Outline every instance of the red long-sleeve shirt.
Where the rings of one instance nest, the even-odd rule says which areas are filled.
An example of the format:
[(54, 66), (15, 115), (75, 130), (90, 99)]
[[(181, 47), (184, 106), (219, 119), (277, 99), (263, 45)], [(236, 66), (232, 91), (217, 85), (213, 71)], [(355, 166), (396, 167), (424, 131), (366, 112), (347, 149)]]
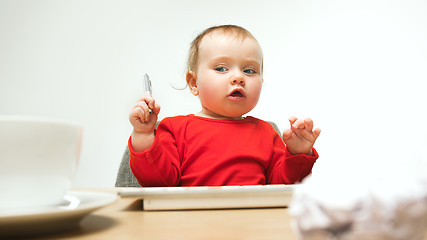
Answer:
[(141, 186), (211, 186), (234, 185), (283, 184), (290, 184), (299, 182), (309, 174), (318, 156), (317, 152), (313, 149), (314, 157), (302, 154), (294, 155), (288, 151), (279, 135), (269, 123), (252, 117), (248, 117), (238, 120), (221, 120), (205, 118), (192, 115), (165, 118), (158, 126), (154, 142), (150, 148), (143, 152), (134, 152), (129, 138), (130, 165), (133, 172)]

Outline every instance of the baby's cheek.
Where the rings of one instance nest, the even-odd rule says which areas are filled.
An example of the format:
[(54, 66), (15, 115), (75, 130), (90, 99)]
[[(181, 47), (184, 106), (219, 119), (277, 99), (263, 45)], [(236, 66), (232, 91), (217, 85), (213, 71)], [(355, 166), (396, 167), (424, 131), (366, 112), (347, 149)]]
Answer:
[(216, 102), (218, 101), (217, 96), (217, 94), (215, 94), (215, 90), (211, 88), (209, 89), (200, 89), (199, 98), (201, 103), (204, 107), (213, 108), (218, 104)]
[(258, 101), (260, 97), (261, 89), (261, 84), (260, 86), (253, 89), (252, 88), (251, 94), (250, 92), (252, 103), (253, 101), (255, 105)]

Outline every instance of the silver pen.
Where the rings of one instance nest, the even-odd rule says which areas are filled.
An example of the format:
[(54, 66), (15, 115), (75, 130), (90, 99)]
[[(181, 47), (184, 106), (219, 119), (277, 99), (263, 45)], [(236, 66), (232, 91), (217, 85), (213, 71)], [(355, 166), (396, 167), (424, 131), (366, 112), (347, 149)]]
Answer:
[(148, 75), (149, 74), (144, 74), (142, 79), (143, 85), (143, 90), (145, 94), (153, 95), (152, 94), (152, 87), (150, 79)]
[[(152, 93), (152, 87), (150, 79), (148, 75), (149, 74), (144, 74), (142, 78), (143, 88), (143, 93), (145, 94), (149, 94), (151, 97)], [(152, 113), (152, 109), (149, 109), (150, 114)]]

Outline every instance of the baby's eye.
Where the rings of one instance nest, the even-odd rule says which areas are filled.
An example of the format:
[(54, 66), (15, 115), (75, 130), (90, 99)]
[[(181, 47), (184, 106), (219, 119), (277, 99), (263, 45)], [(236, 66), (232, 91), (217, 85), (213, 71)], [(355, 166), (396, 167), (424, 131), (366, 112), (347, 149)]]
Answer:
[(252, 74), (256, 73), (256, 71), (252, 69), (246, 69), (245, 68), (244, 73), (248, 74)]
[(219, 72), (224, 72), (228, 70), (226, 67), (216, 67), (215, 70)]

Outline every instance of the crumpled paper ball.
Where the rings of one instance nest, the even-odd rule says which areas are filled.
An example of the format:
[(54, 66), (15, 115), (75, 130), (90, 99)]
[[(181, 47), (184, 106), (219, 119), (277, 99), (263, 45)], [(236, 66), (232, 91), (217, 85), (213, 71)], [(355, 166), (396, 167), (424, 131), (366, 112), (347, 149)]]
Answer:
[(301, 239), (310, 240), (423, 240), (427, 227), (427, 179), (404, 177), (396, 175), (383, 177), (379, 179), (373, 179), (365, 180), (348, 176), (336, 176), (327, 175), (323, 176), (311, 176), (295, 188), (293, 198), (289, 210), (292, 217), (292, 226)]

